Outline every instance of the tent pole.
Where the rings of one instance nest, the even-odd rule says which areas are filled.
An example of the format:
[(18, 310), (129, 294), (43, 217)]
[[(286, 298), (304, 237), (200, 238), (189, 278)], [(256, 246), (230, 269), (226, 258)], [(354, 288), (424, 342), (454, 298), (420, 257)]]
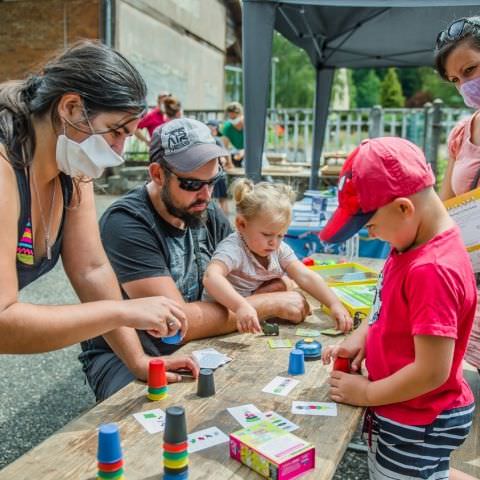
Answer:
[(254, 181), (261, 181), (262, 156), (265, 138), (265, 128), (267, 109), (269, 77), (270, 77), (272, 49), (273, 33), (277, 6), (272, 3), (259, 3), (245, 1), (243, 5), (243, 64), (245, 113), (244, 111), (245, 169), (246, 176)]
[(311, 175), (310, 179), (309, 188), (314, 190), (318, 188), (318, 172), (320, 165), (320, 157), (322, 152), (329, 111), (329, 106), (335, 70), (334, 68), (322, 69), (317, 69), (316, 74), (315, 109), (314, 110), (315, 114), (314, 119), (311, 171)]

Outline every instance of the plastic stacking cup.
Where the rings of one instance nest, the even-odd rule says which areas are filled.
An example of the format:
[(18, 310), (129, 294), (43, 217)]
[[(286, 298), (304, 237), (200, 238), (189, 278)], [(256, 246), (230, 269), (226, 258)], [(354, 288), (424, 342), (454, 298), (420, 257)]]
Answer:
[(200, 397), (209, 397), (215, 395), (214, 373), (212, 369), (200, 369), (197, 387), (197, 395)]
[(100, 426), (98, 434), (98, 442), (97, 459), (99, 463), (110, 463), (119, 462), (122, 458), (122, 454), (119, 430), (117, 425), (113, 423), (109, 424), (104, 424)]
[(187, 431), (186, 426), (185, 411), (183, 407), (177, 406), (171, 406), (166, 409), (165, 427), (163, 441), (170, 444), (175, 444), (187, 441)]
[(166, 343), (167, 344), (179, 344), (182, 340), (182, 338), (180, 330), (175, 334), (175, 335), (167, 337), (162, 337), (162, 342)]
[(351, 373), (351, 362), (349, 358), (343, 357), (337, 357), (334, 362), (333, 369), (333, 370), (340, 371), (347, 373)]
[(289, 360), (288, 375), (300, 375), (305, 373), (304, 362), (304, 352), (299, 349), (293, 349), (290, 353)]
[(159, 359), (154, 359), (149, 361), (148, 382), (148, 386), (154, 388), (161, 388), (167, 385), (166, 372), (165, 364), (163, 360)]

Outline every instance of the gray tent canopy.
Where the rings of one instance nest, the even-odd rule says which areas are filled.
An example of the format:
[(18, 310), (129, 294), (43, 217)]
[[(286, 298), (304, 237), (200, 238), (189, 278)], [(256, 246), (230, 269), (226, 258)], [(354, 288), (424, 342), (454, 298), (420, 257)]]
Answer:
[(312, 174), (309, 188), (317, 188), (317, 175), (323, 143), (334, 73), (336, 68), (389, 67), (423, 66), (433, 64), (433, 48), (437, 34), (456, 18), (480, 15), (480, 0), (368, 0), (364, 1), (342, 0), (243, 0), (243, 46), (246, 162), (246, 175), (257, 182), (261, 176), (261, 159), (265, 137), (265, 123), (271, 63), (273, 31), (277, 30), (293, 43), (307, 52), (316, 71), (315, 115), (312, 154)]

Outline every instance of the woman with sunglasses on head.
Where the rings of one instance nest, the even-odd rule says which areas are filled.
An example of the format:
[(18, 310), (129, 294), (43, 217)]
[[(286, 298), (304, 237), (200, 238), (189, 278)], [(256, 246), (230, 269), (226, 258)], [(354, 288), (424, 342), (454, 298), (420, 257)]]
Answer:
[[(134, 329), (147, 330), (155, 336), (172, 336), (179, 330), (185, 331), (185, 316), (175, 301), (160, 297), (123, 301), (118, 283), (101, 244), (96, 217), (92, 178), (99, 177), (105, 168), (121, 164), (124, 160), (120, 157), (126, 137), (132, 134), (146, 106), (145, 99), (146, 87), (138, 72), (121, 54), (96, 42), (82, 42), (72, 46), (45, 65), (40, 73), (23, 80), (0, 84), (0, 177), (2, 229), (0, 235), (0, 260), (2, 274), (0, 280), (0, 353), (36, 353), (59, 349), (102, 334), (114, 349), (128, 341), (132, 350), (139, 341)], [(82, 303), (78, 305), (50, 306), (22, 303), (18, 297), (19, 290), (51, 270), (61, 258), (68, 277)], [(139, 372), (135, 357), (127, 353), (121, 358), (132, 371)], [(180, 367), (196, 368), (190, 358), (179, 361)]]
[[(480, 17), (471, 17), (457, 20), (451, 23), (447, 29), (438, 34), (435, 55), (436, 68), (443, 79), (453, 83), (463, 98), (466, 105), (477, 110), (470, 117), (459, 122), (450, 134), (448, 140), (449, 160), (440, 194), (441, 198), (445, 200), (461, 194), (480, 186)], [(465, 358), (472, 365), (480, 372), (480, 306), (477, 306), (477, 312)], [(477, 272), (477, 289), (479, 276)]]

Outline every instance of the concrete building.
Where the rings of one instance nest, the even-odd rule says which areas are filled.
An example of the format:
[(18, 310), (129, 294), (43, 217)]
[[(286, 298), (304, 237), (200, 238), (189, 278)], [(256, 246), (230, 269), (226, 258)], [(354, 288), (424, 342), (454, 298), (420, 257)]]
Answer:
[(168, 90), (182, 101), (184, 109), (222, 109), (224, 105), (224, 67), (226, 63), (239, 63), (241, 53), (241, 0), (0, 0), (0, 81), (24, 77), (55, 52), (81, 38), (99, 39), (112, 45), (128, 57), (137, 67), (145, 78), (149, 90), (148, 99), (150, 104), (154, 104), (158, 90)]

